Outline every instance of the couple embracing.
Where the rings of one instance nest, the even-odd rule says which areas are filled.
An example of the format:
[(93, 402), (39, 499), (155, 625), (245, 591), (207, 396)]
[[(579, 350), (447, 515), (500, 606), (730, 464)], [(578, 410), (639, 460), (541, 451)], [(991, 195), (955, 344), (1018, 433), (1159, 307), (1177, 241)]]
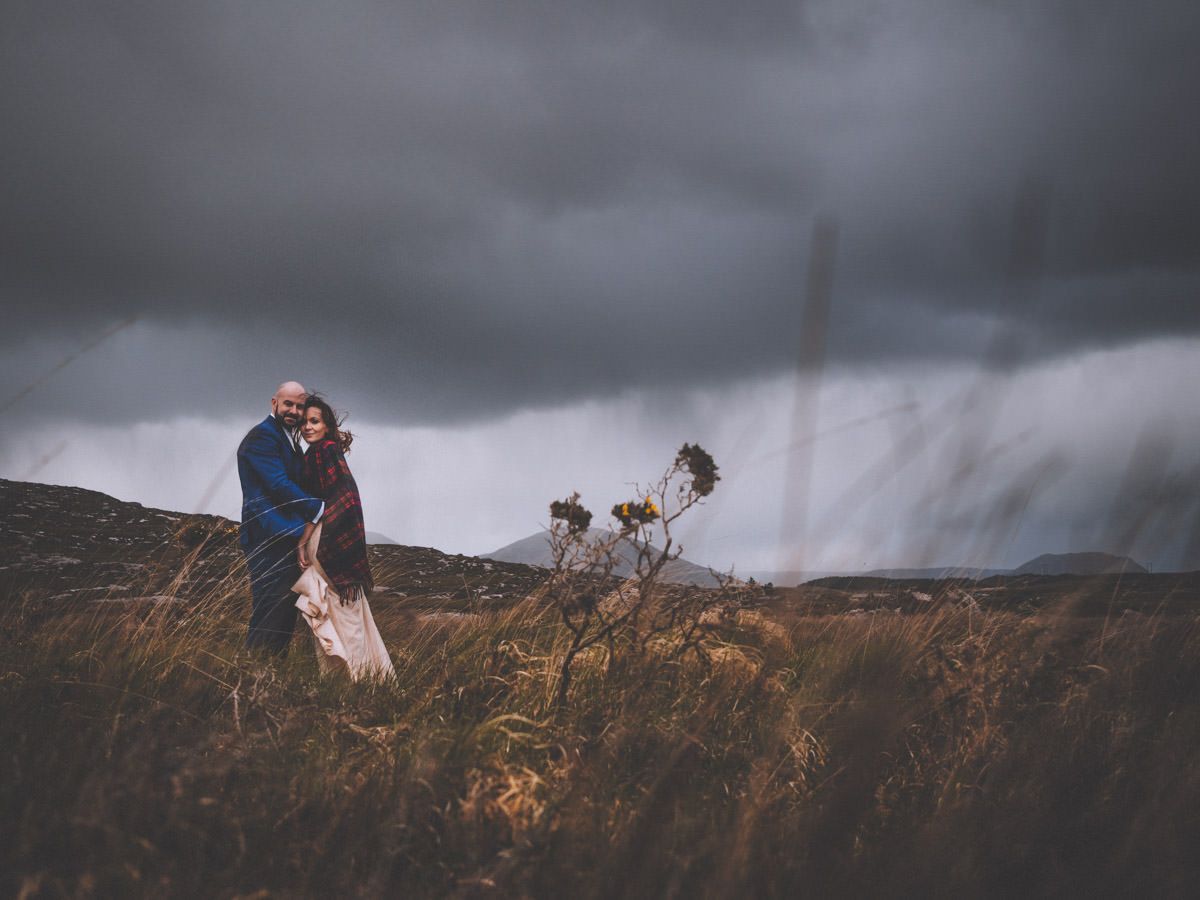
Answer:
[[(240, 542), (250, 574), (252, 609), (246, 645), (280, 655), (286, 654), (298, 612), (311, 628), (322, 673), (343, 671), (353, 679), (381, 679), (393, 674), (393, 666), (372, 617), (366, 597), (374, 585), (367, 554), (361, 499), (345, 457), (353, 439), (324, 398), (309, 394), (297, 381), (281, 383), (271, 401), (271, 415), (250, 430), (238, 448), (237, 461), (243, 496)], [(297, 437), (303, 439), (308, 448), (302, 451)]]

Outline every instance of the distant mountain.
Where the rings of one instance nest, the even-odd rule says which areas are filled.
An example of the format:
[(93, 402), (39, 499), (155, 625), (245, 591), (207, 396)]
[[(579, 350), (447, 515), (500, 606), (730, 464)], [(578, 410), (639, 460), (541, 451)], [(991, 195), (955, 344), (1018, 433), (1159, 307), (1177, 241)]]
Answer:
[(769, 583), (776, 587), (794, 587), (817, 579), (844, 574), (836, 571), (816, 570), (807, 571), (787, 570), (743, 570), (739, 569), (734, 572), (741, 579), (753, 579), (757, 582), (764, 585)]
[(987, 569), (971, 567), (934, 567), (932, 568), (903, 568), (881, 569), (872, 570), (863, 574), (868, 577), (875, 577), (895, 580), (926, 579), (944, 580), (949, 579), (970, 579), (977, 580), (1001, 574), (1010, 574), (1010, 570), (1002, 569)]
[(1099, 552), (1081, 552), (1083, 553), (1044, 554), (1005, 574), (1022, 575), (1054, 575), (1147, 574), (1147, 569), (1128, 557)]
[[(480, 554), (481, 558), (512, 563), (520, 563), (548, 568), (553, 565), (549, 541), (549, 531), (542, 531), (517, 541), (490, 553)], [(681, 558), (667, 564), (663, 571), (663, 579), (668, 582), (713, 587), (718, 586), (718, 581), (707, 568)], [(612, 573), (620, 577), (627, 577), (633, 573), (638, 551), (629, 542), (623, 542), (618, 549), (619, 562)], [(593, 528), (587, 533), (590, 538), (604, 537), (613, 534), (605, 530)], [(650, 548), (655, 554), (661, 551), (651, 543)]]
[(892, 580), (938, 580), (961, 579), (981, 580), (995, 576), (1056, 575), (1144, 574), (1147, 570), (1131, 558), (1099, 552), (1082, 552), (1061, 554), (1044, 554), (1014, 569), (949, 566), (917, 568), (883, 568), (860, 572), (756, 572), (744, 573), (763, 583), (772, 582), (777, 586), (792, 586), (827, 577), (862, 577)]
[(985, 569), (974, 567), (954, 567), (944, 566), (923, 568), (884, 568), (865, 571), (849, 572), (841, 570), (781, 571), (755, 570), (737, 571), (741, 578), (752, 578), (763, 584), (770, 583), (777, 587), (792, 587), (827, 578), (870, 578), (888, 580), (909, 580), (980, 579), (999, 574), (1011, 574), (1011, 569)]
[(397, 541), (381, 533), (372, 531), (366, 531), (365, 536), (367, 544), (398, 545)]

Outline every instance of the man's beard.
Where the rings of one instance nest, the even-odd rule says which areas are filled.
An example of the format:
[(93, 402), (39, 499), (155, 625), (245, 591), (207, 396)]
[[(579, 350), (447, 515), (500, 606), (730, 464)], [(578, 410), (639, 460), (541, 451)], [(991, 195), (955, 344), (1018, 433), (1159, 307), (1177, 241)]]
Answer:
[(300, 416), (292, 416), (289, 422), (287, 415), (277, 412), (276, 417), (280, 424), (286, 428), (290, 429), (295, 428), (299, 421)]

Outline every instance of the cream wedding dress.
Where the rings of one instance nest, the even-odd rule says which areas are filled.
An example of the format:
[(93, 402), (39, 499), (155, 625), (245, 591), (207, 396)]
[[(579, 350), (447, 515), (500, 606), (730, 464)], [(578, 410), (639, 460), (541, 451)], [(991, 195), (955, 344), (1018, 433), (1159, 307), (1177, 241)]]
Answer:
[(394, 667), (371, 614), (365, 593), (359, 587), (356, 600), (344, 606), (316, 557), (323, 527), (319, 523), (310, 537), (307, 548), (310, 564), (291, 589), (299, 595), (295, 605), (311, 628), (315, 639), (318, 662), (322, 674), (338, 671), (347, 672), (354, 681), (362, 679), (382, 680), (394, 675)]

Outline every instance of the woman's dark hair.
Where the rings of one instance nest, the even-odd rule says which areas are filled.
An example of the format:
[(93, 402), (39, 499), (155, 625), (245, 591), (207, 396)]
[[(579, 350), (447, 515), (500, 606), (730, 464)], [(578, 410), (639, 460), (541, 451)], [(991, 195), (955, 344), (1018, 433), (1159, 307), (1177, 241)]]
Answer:
[[(348, 452), (354, 437), (351, 432), (342, 428), (345, 416), (338, 416), (328, 402), (317, 393), (309, 394), (304, 403), (304, 410), (305, 414), (311, 407), (320, 410), (323, 421), (328, 429), (326, 437), (337, 442), (343, 452)], [(304, 422), (301, 418), (301, 427)]]

